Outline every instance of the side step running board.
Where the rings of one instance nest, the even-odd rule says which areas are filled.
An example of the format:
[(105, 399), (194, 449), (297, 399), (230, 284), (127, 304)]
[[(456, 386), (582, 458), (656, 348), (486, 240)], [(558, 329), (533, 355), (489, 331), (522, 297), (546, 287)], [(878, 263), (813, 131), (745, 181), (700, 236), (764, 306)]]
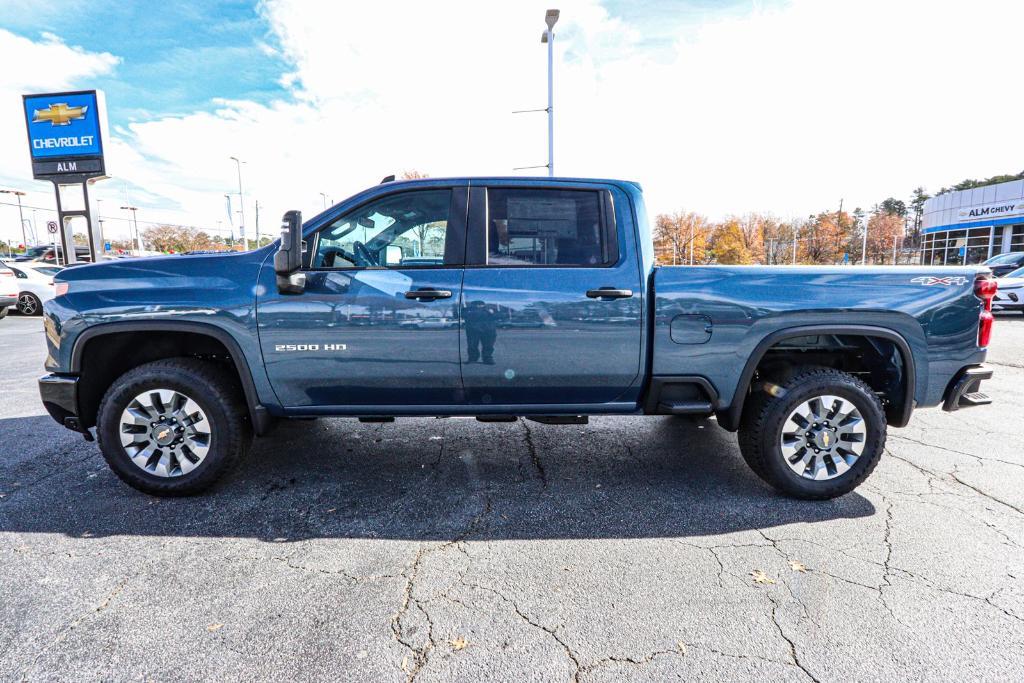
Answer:
[(709, 415), (713, 412), (711, 403), (706, 401), (678, 401), (674, 402), (660, 402), (658, 405), (658, 411), (663, 414), (684, 415)]

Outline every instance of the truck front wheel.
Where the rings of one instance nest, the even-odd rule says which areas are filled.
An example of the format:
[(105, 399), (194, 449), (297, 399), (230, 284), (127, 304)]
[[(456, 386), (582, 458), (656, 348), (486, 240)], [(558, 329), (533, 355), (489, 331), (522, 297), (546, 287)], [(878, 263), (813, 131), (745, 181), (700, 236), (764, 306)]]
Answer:
[(740, 431), (740, 447), (744, 458), (758, 476), (781, 492), (797, 498), (821, 500), (833, 498), (852, 491), (872, 472), (883, 452), (886, 433), (886, 418), (881, 402), (869, 386), (852, 375), (829, 368), (811, 368), (798, 372), (781, 387), (774, 386), (771, 392), (760, 390), (749, 398), (744, 408)]
[(100, 448), (109, 466), (126, 484), (149, 494), (171, 496), (195, 494), (211, 486), (245, 456), (251, 442), (251, 431), (246, 417), (245, 404), (234, 378), (215, 364), (189, 358), (175, 358), (147, 363), (129, 371), (114, 381), (101, 402), (97, 420), (97, 431)]

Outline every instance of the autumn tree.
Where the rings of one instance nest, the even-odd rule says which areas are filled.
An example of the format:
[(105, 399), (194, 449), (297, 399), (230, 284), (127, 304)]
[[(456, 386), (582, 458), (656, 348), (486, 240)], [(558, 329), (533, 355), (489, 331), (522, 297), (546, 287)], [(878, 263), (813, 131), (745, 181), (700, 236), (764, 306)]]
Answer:
[(794, 239), (798, 239), (801, 225), (800, 221), (795, 219), (784, 221), (780, 221), (767, 215), (762, 227), (762, 235), (764, 254), (763, 263), (770, 265), (788, 264), (793, 262), (793, 249)]
[(867, 222), (867, 263), (882, 264), (892, 260), (894, 245), (897, 245), (904, 232), (904, 219), (898, 215), (881, 210), (873, 214)]
[(656, 261), (661, 264), (680, 264), (689, 263), (691, 244), (693, 252), (693, 260), (695, 264), (707, 263), (710, 257), (708, 246), (708, 242), (712, 226), (705, 216), (692, 212), (679, 211), (672, 214), (661, 214), (656, 217), (654, 232), (654, 242)]
[(801, 228), (799, 258), (802, 263), (819, 264), (835, 264), (842, 261), (844, 253), (849, 253), (854, 235), (853, 230), (855, 222), (848, 212), (822, 212), (808, 218)]
[(711, 248), (717, 263), (728, 265), (753, 263), (753, 258), (746, 244), (746, 239), (743, 226), (740, 220), (736, 218), (731, 218), (717, 227), (712, 235)]
[(183, 226), (159, 225), (145, 229), (142, 233), (143, 241), (156, 251), (167, 253), (181, 253), (200, 250), (208, 250), (214, 248), (214, 240), (206, 232)]

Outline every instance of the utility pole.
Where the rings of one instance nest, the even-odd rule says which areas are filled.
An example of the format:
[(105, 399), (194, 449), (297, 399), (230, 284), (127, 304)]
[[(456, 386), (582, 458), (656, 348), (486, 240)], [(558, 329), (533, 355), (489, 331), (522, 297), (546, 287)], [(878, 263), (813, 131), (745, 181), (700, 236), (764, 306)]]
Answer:
[(0, 190), (0, 193), (8, 194), (12, 194), (16, 196), (19, 213), (19, 220), (23, 238), (23, 245), (27, 253), (28, 245), (25, 227), (25, 220), (23, 215), (22, 202), (21, 197), (26, 195), (25, 192), (17, 190)]
[(238, 157), (231, 156), (230, 158), (236, 162), (239, 190), (240, 212), (240, 237), (241, 235), (244, 250), (248, 250), (248, 243), (245, 232), (244, 199), (241, 170), (242, 161)]
[(260, 240), (259, 217), (259, 204), (258, 199), (255, 202), (255, 222), (256, 244), (255, 248), (260, 248)]

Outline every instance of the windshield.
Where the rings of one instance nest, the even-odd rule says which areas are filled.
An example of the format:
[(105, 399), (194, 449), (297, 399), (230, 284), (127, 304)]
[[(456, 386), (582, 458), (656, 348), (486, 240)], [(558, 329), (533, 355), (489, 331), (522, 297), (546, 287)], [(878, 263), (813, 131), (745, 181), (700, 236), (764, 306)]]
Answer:
[(984, 265), (1000, 265), (1017, 263), (1024, 255), (1024, 252), (1010, 252), (995, 256), (984, 262)]

